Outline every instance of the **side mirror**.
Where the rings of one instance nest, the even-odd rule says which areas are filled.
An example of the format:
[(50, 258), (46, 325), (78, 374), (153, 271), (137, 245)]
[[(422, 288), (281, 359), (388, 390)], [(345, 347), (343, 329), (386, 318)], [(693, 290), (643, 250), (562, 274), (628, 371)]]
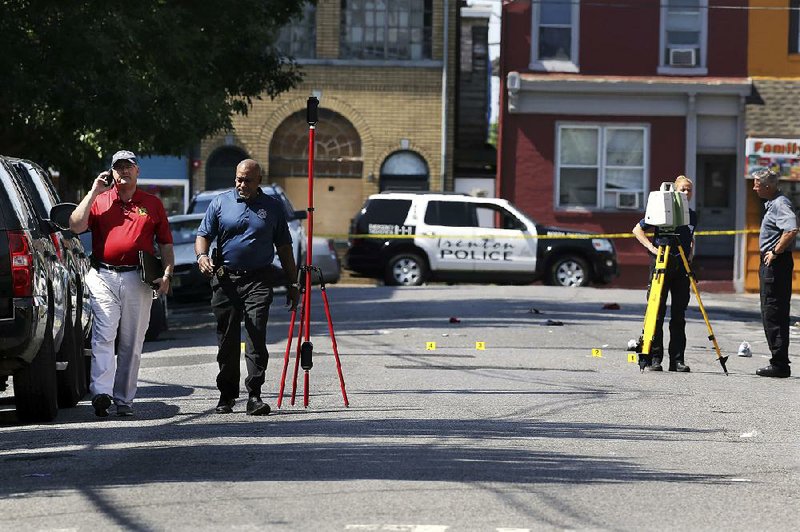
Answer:
[(69, 218), (73, 212), (77, 207), (77, 205), (72, 203), (61, 203), (52, 207), (50, 211), (50, 221), (62, 230), (69, 230), (70, 228)]
[(295, 219), (302, 220), (307, 219), (309, 213), (305, 210), (296, 210), (295, 212), (294, 210), (294, 215)]

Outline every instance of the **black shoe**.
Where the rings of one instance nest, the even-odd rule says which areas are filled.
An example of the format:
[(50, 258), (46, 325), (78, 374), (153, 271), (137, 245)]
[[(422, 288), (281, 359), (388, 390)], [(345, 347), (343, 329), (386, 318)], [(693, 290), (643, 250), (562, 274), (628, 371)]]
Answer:
[(791, 373), (790, 368), (784, 368), (770, 364), (767, 367), (759, 368), (756, 372), (757, 375), (766, 377), (785, 378), (790, 377)]
[(663, 368), (660, 361), (653, 361), (652, 365), (646, 367), (650, 371), (656, 371), (658, 372), (663, 371)]
[(247, 405), (246, 410), (247, 415), (261, 416), (265, 416), (270, 413), (270, 409), (269, 405), (265, 403), (257, 396), (254, 396), (249, 398)]
[(221, 397), (214, 411), (219, 414), (229, 414), (233, 412), (233, 408), (235, 404), (235, 399), (226, 399)]
[(669, 370), (669, 371), (676, 372), (690, 372), (690, 367), (680, 362), (678, 362), (674, 365), (670, 365)]
[(118, 404), (116, 410), (116, 414), (120, 417), (134, 417), (134, 412), (131, 406), (122, 404)]
[(92, 400), (92, 405), (95, 411), (95, 415), (98, 417), (108, 417), (109, 413), (108, 410), (112, 403), (112, 399), (109, 395), (105, 394), (96, 394)]

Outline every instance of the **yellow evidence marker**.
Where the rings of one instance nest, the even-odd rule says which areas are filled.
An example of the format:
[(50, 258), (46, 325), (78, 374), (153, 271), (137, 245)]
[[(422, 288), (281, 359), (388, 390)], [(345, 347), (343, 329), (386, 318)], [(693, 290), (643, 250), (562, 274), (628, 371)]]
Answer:
[(598, 348), (593, 348), (591, 352), (592, 352), (592, 357), (598, 358), (602, 358), (602, 350)]
[(436, 350), (436, 342), (426, 342), (426, 350), (431, 351)]
[(638, 358), (636, 353), (628, 353), (628, 362), (631, 363), (638, 363)]
[(485, 350), (485, 342), (480, 341), (476, 341), (475, 345), (475, 349), (478, 350)]

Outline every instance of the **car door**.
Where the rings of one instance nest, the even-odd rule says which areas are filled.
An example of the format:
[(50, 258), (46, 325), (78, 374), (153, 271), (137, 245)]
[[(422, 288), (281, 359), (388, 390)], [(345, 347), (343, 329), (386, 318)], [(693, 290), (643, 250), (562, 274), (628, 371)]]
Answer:
[(419, 226), (415, 243), (427, 253), (430, 266), (433, 271), (474, 271), (476, 260), (475, 253), (477, 246), (479, 229), (477, 225), (476, 212), (473, 204), (467, 201), (442, 197), (441, 199), (427, 199), (423, 220)]
[(535, 237), (535, 224), (529, 223), (504, 205), (492, 201), (478, 202), (474, 204), (478, 227), (477, 238), (472, 254), (476, 271), (497, 272), (535, 272), (537, 253), (537, 241)]

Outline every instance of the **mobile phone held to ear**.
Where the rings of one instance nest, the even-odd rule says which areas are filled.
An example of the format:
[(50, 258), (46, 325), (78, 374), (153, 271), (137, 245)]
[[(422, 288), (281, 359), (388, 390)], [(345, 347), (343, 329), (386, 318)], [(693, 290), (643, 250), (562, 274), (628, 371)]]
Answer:
[(110, 187), (112, 186), (114, 182), (113, 173), (113, 168), (109, 168), (108, 173), (104, 178), (104, 183), (106, 187)]

